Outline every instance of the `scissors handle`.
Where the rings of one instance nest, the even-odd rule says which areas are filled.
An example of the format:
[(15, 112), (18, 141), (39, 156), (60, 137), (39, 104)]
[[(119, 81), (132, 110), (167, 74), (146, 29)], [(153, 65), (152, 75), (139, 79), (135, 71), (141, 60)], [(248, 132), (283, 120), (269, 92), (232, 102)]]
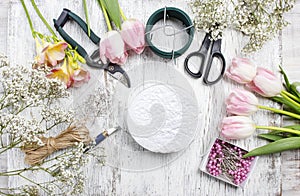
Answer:
[[(206, 70), (205, 71), (203, 80), (205, 84), (210, 85), (212, 85), (218, 82), (223, 76), (226, 68), (226, 64), (225, 59), (221, 52), (221, 39), (214, 41), (212, 51), (212, 53), (208, 61)], [(215, 58), (217, 58), (221, 63), (221, 71), (219, 75), (215, 80), (211, 81), (208, 80), (210, 71), (212, 66), (213, 60)]]
[[(200, 52), (193, 52), (189, 54), (185, 59), (184, 63), (184, 67), (188, 74), (193, 77), (195, 78), (199, 78), (201, 77), (203, 73), (204, 65), (205, 58), (206, 56)], [(200, 67), (198, 71), (199, 72), (195, 72), (190, 69), (190, 64), (189, 64), (191, 57), (196, 57), (200, 59)]]

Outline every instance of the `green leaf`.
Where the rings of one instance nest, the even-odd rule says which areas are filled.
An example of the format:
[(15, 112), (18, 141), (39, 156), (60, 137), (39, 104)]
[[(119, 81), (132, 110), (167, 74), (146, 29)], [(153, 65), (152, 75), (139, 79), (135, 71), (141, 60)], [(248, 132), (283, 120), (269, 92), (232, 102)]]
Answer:
[(283, 76), (285, 81), (285, 85), (288, 92), (290, 92), (290, 86), (291, 86), (287, 76), (284, 71), (282, 67), (280, 66), (279, 65), (280, 71), (280, 72)]
[(288, 150), (299, 149), (300, 147), (300, 137), (289, 137), (291, 138), (286, 138), (278, 140), (263, 146), (257, 148), (253, 150), (252, 150), (243, 156), (243, 158), (249, 157), (251, 156), (255, 156), (269, 154), (276, 153)]
[(283, 128), (288, 128), (298, 130), (300, 130), (300, 125), (294, 124), (296, 125), (292, 125), (286, 126)]
[(300, 108), (296, 106), (287, 100), (282, 97), (276, 96), (271, 98), (273, 99), (272, 100), (276, 101), (276, 102), (284, 104), (285, 106), (292, 110), (292, 112), (294, 112), (298, 114), (300, 114)]
[(281, 136), (268, 133), (266, 134), (259, 134), (258, 136), (265, 139), (273, 141), (276, 141), (284, 138), (286, 137)]
[(107, 11), (108, 14), (110, 19), (113, 21), (117, 28), (121, 29), (121, 25), (120, 12), (118, 0), (101, 0), (101, 4), (102, 2), (104, 6)]
[(296, 96), (299, 98), (300, 98), (300, 93), (297, 89), (297, 87), (299, 87), (300, 86), (300, 82), (293, 82), (291, 86), (290, 87), (290, 93), (294, 94)]

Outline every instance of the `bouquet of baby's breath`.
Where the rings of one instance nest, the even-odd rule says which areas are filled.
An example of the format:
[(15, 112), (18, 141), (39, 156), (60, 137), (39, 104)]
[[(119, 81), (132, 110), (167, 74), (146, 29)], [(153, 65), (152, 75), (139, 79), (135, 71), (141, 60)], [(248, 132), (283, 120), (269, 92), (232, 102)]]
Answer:
[[(33, 69), (18, 65), (14, 66), (10, 65), (6, 57), (0, 54), (0, 151), (0, 155), (7, 153), (19, 151), (32, 146), (41, 146), (45, 145), (41, 138), (43, 138), (55, 135), (55, 130), (61, 130), (61, 127), (67, 128), (75, 119), (72, 110), (65, 109), (68, 105), (67, 103), (69, 94), (66, 90), (66, 85), (59, 80), (45, 77), (45, 72), (41, 70)], [(5, 195), (37, 195), (43, 193), (47, 195), (55, 194), (64, 194), (79, 193), (83, 191), (84, 178), (82, 171), (82, 167), (87, 161), (87, 157), (83, 153), (86, 147), (82, 142), (78, 142), (72, 147), (54, 154), (45, 159), (41, 163), (6, 171), (0, 171), (0, 178), (17, 177), (25, 179), (28, 183), (22, 186), (10, 188), (4, 187), (0, 187), (0, 194)], [(41, 182), (37, 182), (28, 177), (28, 173), (31, 177), (34, 172), (33, 176), (42, 175), (48, 180)], [(19, 157), (23, 161), (25, 157)], [(61, 105), (67, 106), (64, 108)], [(50, 177), (46, 178), (47, 174)]]
[(272, 0), (233, 0), (229, 1), (215, 0), (196, 0), (191, 4), (192, 10), (195, 15), (194, 23), (196, 28), (211, 33), (213, 39), (218, 39), (222, 36), (222, 32), (226, 27), (231, 27), (249, 37), (249, 42), (243, 47), (243, 52), (248, 53), (259, 51), (266, 42), (275, 37), (276, 34), (283, 28), (288, 25), (288, 22), (284, 20), (284, 14), (290, 11), (293, 7), (295, 0), (280, 0), (276, 1)]

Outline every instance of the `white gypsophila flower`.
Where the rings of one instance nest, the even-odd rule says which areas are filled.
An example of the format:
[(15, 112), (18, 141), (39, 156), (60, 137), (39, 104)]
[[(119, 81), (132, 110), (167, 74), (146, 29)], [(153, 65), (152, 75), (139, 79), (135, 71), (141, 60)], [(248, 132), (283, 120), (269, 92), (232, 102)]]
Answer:
[(63, 156), (58, 159), (58, 164), (60, 169), (60, 173), (56, 176), (57, 180), (61, 182), (66, 186), (63, 187), (69, 188), (71, 187), (72, 188), (64, 191), (70, 194), (78, 194), (82, 192), (83, 190), (84, 185), (84, 181), (85, 179), (81, 169), (87, 162), (86, 155), (85, 157), (83, 153), (84, 151), (84, 145), (82, 142), (78, 142), (75, 147), (71, 151), (67, 152)]
[(191, 4), (192, 10), (195, 15), (194, 22), (195, 28), (199, 30), (201, 29), (205, 31), (206, 32), (211, 34), (212, 39), (216, 40), (222, 38), (222, 33), (225, 28), (229, 25), (231, 17), (230, 13), (228, 9), (228, 5), (225, 1), (219, 0), (197, 0), (192, 3)]
[(45, 121), (50, 122), (48, 121), (53, 121), (54, 124), (58, 124), (64, 122), (70, 123), (75, 121), (74, 112), (73, 110), (67, 110), (60, 107), (55, 107), (49, 108), (48, 106), (44, 106), (42, 109), (41, 114), (42, 117)]
[(262, 1), (252, 0), (238, 0), (232, 1), (210, 0), (195, 0), (191, 5), (193, 13), (195, 14), (194, 23), (195, 27), (211, 33), (212, 38), (215, 40), (221, 38), (221, 34), (223, 30), (231, 25), (236, 30), (241, 32), (250, 38), (248, 43), (244, 47), (242, 51), (246, 53), (254, 52), (262, 48), (262, 47), (266, 42), (274, 37), (284, 27), (288, 25), (288, 22), (284, 20), (283, 14), (290, 11), (295, 3), (295, 0), (281, 0), (277, 1), (269, 0)]
[(235, 6), (233, 13), (233, 20), (234, 28), (240, 31), (244, 34), (249, 36), (250, 38), (249, 42), (243, 47), (243, 52), (249, 53), (254, 52), (262, 48), (262, 47), (266, 42), (274, 37), (283, 27), (287, 26), (288, 22), (284, 20), (283, 15), (285, 12), (289, 12), (296, 0), (281, 0), (277, 1), (269, 0), (262, 1), (244, 0), (238, 0)]
[[(54, 79), (50, 79), (46, 78), (44, 73), (40, 71), (36, 70), (32, 70), (27, 68), (23, 66), (10, 66), (3, 69), (1, 73), (2, 76), (0, 80), (2, 84), (3, 88), (3, 92), (5, 95), (5, 99), (0, 103), (2, 107), (11, 107), (18, 103), (23, 103), (20, 105), (27, 106), (37, 106), (45, 100), (49, 101), (60, 98), (64, 98), (70, 96), (66, 89), (65, 85), (63, 85), (61, 81)], [(18, 111), (18, 109), (14, 108), (15, 111)]]
[(5, 55), (1, 54), (0, 55), (0, 68), (5, 66), (9, 66), (9, 62), (7, 57)]
[(109, 108), (111, 108), (112, 104), (112, 100), (113, 92), (106, 87), (102, 86), (98, 87), (93, 93), (94, 94), (89, 95), (87, 99), (85, 100), (84, 101), (81, 108), (80, 107), (80, 111), (77, 111), (77, 115), (81, 116), (84, 118), (85, 118), (87, 114), (90, 117), (96, 117), (108, 115)]
[(40, 137), (44, 132), (44, 130), (39, 127), (39, 123), (34, 119), (30, 120), (28, 120), (20, 116), (12, 114), (2, 114), (0, 118), (0, 123), (1, 127), (4, 127), (1, 132), (9, 134), (12, 141), (10, 142), (16, 142), (16, 141), (20, 142), (20, 146), (22, 146), (26, 144), (35, 143), (38, 145), (44, 145), (42, 141), (41, 142)]
[(39, 195), (39, 191), (38, 187), (34, 185), (30, 186), (28, 185), (24, 185), (21, 190), (22, 190), (23, 194), (21, 195), (32, 196), (37, 196)]

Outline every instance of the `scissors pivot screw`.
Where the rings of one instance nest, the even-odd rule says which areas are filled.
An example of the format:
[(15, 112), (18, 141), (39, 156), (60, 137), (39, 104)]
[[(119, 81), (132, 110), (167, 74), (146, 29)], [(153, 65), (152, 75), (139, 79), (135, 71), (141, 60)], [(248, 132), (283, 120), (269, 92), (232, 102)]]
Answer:
[(108, 67), (109, 71), (113, 71), (114, 70), (114, 66), (110, 66)]

